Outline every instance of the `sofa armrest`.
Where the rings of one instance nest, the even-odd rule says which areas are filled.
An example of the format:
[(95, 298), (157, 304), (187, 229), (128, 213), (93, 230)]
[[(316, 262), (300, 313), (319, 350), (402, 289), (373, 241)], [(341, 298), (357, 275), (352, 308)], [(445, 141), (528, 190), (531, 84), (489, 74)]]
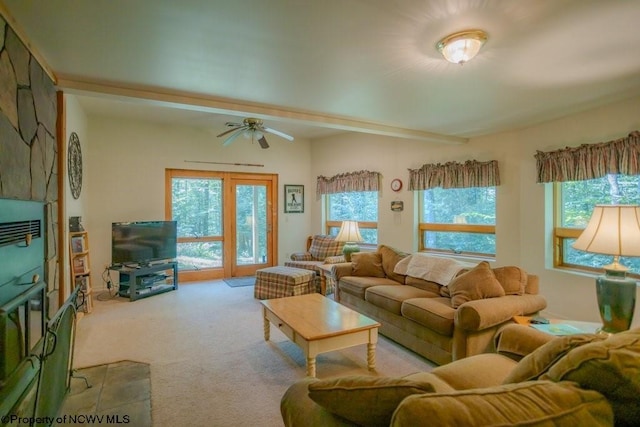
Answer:
[(520, 315), (528, 315), (536, 313), (546, 308), (546, 300), (540, 295), (534, 295), (526, 294), (524, 295), (510, 295), (502, 297), (481, 299), (467, 302), (457, 308), (454, 318), (454, 322), (456, 327), (469, 331), (480, 331), (506, 322), (511, 320), (513, 316)]
[(290, 259), (294, 261), (312, 261), (313, 259), (311, 253), (307, 252), (297, 252), (291, 254)]
[(286, 427), (311, 426), (354, 426), (354, 424), (332, 414), (309, 398), (308, 389), (308, 384), (319, 381), (315, 378), (308, 377), (295, 383), (287, 389), (281, 400), (280, 407), (283, 422)]
[(525, 325), (515, 324), (509, 324), (500, 328), (494, 339), (496, 351), (514, 360), (519, 361), (525, 356), (531, 353), (539, 347), (556, 338), (555, 336), (545, 333)]
[(343, 263), (332, 264), (332, 270), (333, 276), (337, 285), (342, 277), (353, 275), (352, 274), (352, 262), (345, 262)]

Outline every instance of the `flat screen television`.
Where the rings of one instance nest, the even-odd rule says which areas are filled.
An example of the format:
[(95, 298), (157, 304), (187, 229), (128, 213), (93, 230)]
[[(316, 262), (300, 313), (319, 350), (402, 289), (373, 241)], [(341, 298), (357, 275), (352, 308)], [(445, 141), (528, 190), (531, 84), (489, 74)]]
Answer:
[(177, 257), (177, 221), (139, 221), (137, 222), (120, 222), (112, 223), (112, 264), (135, 264), (146, 265), (154, 261), (173, 259)]

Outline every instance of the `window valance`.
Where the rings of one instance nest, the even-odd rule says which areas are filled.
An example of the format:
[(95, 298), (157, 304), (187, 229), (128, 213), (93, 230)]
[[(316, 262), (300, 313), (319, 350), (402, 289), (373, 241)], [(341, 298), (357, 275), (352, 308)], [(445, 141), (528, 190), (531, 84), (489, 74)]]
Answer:
[(640, 174), (640, 131), (634, 131), (626, 137), (612, 141), (593, 144), (583, 144), (577, 147), (567, 147), (563, 149), (547, 152), (538, 151), (535, 156), (537, 163), (537, 183), (572, 181), (600, 178), (608, 174), (618, 174), (635, 175)]
[(364, 171), (353, 172), (340, 174), (330, 177), (318, 176), (317, 181), (317, 195), (346, 192), (365, 191), (379, 191), (380, 176), (380, 172)]
[(487, 187), (500, 185), (498, 162), (494, 160), (485, 162), (471, 160), (464, 163), (450, 162), (443, 164), (426, 164), (418, 169), (409, 169), (410, 175), (409, 190), (425, 190), (438, 187), (449, 188)]

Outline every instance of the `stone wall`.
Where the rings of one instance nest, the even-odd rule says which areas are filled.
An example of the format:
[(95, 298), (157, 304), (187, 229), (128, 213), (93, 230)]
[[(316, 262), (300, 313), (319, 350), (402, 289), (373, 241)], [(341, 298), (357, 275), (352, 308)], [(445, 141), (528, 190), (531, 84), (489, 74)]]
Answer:
[(41, 201), (45, 203), (46, 233), (45, 252), (46, 256), (45, 273), (48, 286), (49, 314), (54, 313), (58, 305), (58, 280), (60, 272), (58, 261), (58, 155), (56, 136), (57, 101), (54, 83), (4, 19), (0, 15), (0, 198)]

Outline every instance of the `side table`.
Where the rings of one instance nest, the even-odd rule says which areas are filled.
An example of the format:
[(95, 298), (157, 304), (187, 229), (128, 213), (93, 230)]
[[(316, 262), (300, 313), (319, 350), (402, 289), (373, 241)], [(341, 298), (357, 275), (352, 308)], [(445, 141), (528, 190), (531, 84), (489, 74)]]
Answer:
[[(572, 326), (578, 329), (584, 333), (598, 333), (600, 328), (603, 327), (601, 323), (581, 321), (561, 319), (548, 319), (550, 324), (564, 324)], [(533, 317), (529, 316), (514, 316), (513, 319), (515, 323), (527, 326), (531, 326), (530, 319)]]

